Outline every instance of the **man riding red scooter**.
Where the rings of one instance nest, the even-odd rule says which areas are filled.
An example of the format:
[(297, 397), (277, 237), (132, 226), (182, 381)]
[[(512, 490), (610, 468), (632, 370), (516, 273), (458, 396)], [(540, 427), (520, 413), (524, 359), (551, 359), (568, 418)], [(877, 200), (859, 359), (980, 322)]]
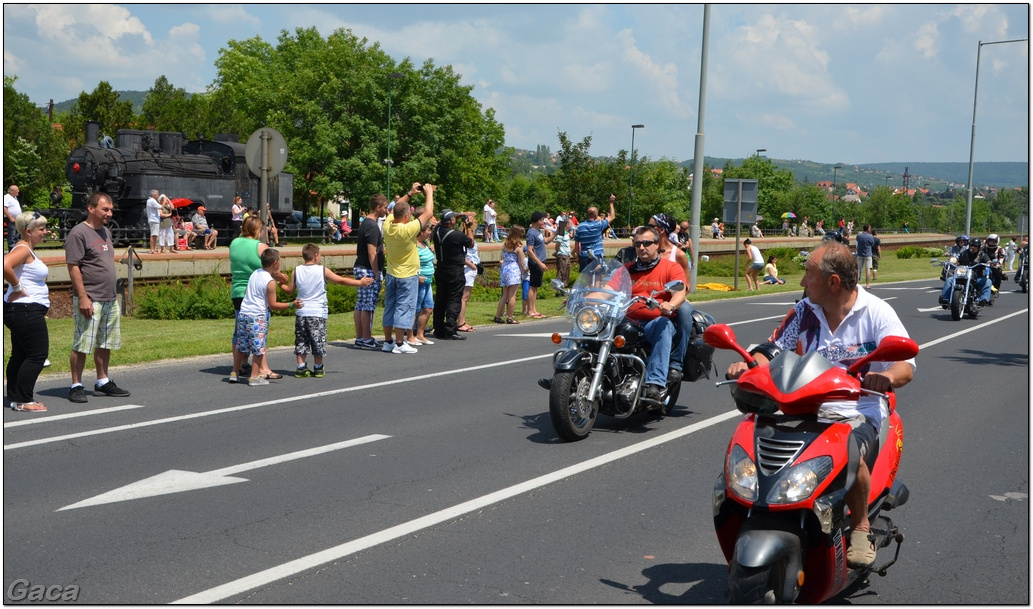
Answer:
[[(766, 364), (777, 350), (790, 350), (800, 354), (816, 351), (835, 364), (845, 367), (873, 350), (885, 336), (909, 336), (892, 307), (859, 286), (856, 260), (847, 247), (834, 242), (824, 242), (809, 256), (801, 283), (808, 297), (797, 304), (765, 344), (755, 350), (754, 356), (759, 364)], [(887, 401), (873, 395), (866, 395), (856, 402), (826, 403), (820, 416), (848, 421), (853, 428), (852, 438), (858, 445), (862, 457), (854, 484), (847, 493), (846, 502), (850, 510), (851, 530), (847, 559), (848, 566), (869, 567), (875, 560), (876, 549), (869, 538), (870, 525), (867, 514), (868, 499), (871, 491), (871, 477), (865, 456), (878, 449), (879, 430), (888, 414)], [(905, 385), (913, 379), (915, 363), (913, 358), (906, 361), (872, 363), (861, 382), (862, 389), (884, 394)], [(735, 362), (729, 368), (726, 376), (731, 379), (737, 378), (748, 369), (745, 362)]]

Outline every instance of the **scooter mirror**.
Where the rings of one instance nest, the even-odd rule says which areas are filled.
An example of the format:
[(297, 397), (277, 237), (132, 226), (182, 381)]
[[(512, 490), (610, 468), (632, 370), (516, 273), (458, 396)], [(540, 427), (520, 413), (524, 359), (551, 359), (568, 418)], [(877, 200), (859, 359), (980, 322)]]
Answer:
[(704, 343), (712, 347), (733, 350), (737, 352), (751, 368), (758, 366), (756, 360), (742, 347), (737, 342), (733, 331), (728, 325), (722, 324), (715, 324), (706, 328), (703, 335)]
[(919, 351), (919, 347), (915, 341), (909, 338), (897, 336), (888, 336), (881, 341), (875, 350), (853, 364), (848, 370), (849, 374), (856, 375), (869, 363), (873, 361), (902, 361), (916, 356)]

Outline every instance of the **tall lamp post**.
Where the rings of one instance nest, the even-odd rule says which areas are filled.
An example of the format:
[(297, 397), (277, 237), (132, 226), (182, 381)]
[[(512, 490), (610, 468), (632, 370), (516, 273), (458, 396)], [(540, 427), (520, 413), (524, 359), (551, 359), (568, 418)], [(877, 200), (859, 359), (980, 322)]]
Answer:
[(965, 234), (971, 233), (971, 216), (973, 193), (973, 179), (974, 151), (976, 128), (976, 109), (978, 97), (979, 66), (982, 46), (986, 45), (1011, 43), (1020, 42), (1028, 42), (1028, 38), (1011, 40), (987, 42), (978, 41), (973, 108), (973, 114), (971, 134), (970, 155), (968, 177), (968, 192), (966, 208)]
[(834, 169), (833, 192), (833, 200), (835, 200), (835, 194), (837, 175), (838, 169), (843, 167), (843, 165), (841, 164), (837, 164), (832, 168)]
[(635, 130), (646, 126), (642, 124), (636, 124), (631, 126), (632, 132), (631, 157), (629, 163), (629, 199), (628, 222), (628, 226), (631, 227), (631, 217), (633, 198), (633, 183), (634, 161), (635, 156), (634, 153), (634, 146)]
[(391, 169), (393, 162), (391, 158), (390, 148), (391, 140), (391, 102), (393, 85), (393, 81), (404, 77), (403, 73), (397, 72), (388, 74), (389, 85), (387, 127), (387, 156), (383, 161), (387, 169), (387, 181), (385, 193), (389, 200), (391, 199), (390, 179)]

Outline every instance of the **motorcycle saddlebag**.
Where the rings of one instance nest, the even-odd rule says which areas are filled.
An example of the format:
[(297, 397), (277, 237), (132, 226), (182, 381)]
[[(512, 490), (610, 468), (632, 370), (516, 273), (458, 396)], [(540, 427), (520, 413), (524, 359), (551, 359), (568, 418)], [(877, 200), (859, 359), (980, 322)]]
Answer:
[(713, 366), (712, 361), (715, 348), (705, 344), (702, 337), (706, 328), (715, 323), (714, 317), (697, 310), (693, 310), (693, 332), (686, 349), (685, 359), (683, 363), (683, 381), (695, 382), (703, 378), (709, 379), (710, 370)]

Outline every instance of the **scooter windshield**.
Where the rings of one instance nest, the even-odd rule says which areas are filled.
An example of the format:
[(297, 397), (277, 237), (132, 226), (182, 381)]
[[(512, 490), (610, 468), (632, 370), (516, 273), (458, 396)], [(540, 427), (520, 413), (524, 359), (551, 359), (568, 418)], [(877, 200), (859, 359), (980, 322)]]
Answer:
[(593, 306), (605, 310), (610, 315), (622, 315), (631, 302), (632, 294), (632, 283), (630, 275), (622, 262), (615, 259), (601, 259), (592, 261), (581, 273), (569, 292), (567, 310), (568, 316), (573, 316), (585, 306)]

